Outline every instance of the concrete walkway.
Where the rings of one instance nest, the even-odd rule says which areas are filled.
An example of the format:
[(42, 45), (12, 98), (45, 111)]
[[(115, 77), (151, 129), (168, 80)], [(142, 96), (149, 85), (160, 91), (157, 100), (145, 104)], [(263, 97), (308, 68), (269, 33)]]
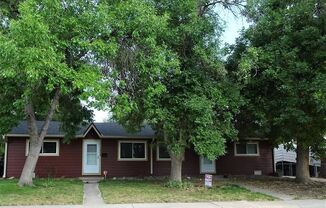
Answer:
[(90, 206), (95, 206), (97, 207), (105, 204), (101, 195), (98, 185), (98, 181), (96, 180), (84, 180), (84, 194), (83, 205)]
[[(258, 192), (274, 197), (278, 199), (287, 201), (295, 199), (293, 198), (295, 197), (288, 195), (275, 192), (269, 190), (256, 187), (240, 183), (237, 183), (238, 185), (247, 189), (253, 192)], [(266, 188), (268, 188), (267, 186)]]
[(92, 204), (86, 205), (73, 205), (59, 206), (55, 205), (47, 206), (14, 206), (0, 207), (3, 208), (81, 208), (85, 207), (104, 208), (326, 208), (326, 200), (291, 200), (289, 201), (275, 201), (261, 202), (263, 201), (255, 202), (242, 201), (222, 202), (215, 202), (193, 203), (161, 203), (129, 204), (118, 204), (96, 205), (98, 204), (90, 205)]

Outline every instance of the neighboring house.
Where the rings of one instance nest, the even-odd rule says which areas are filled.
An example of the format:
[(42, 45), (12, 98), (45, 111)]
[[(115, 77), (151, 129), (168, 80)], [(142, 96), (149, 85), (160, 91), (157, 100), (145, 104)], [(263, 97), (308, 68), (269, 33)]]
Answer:
[[(60, 131), (60, 122), (51, 122), (40, 155), (35, 172), (35, 176), (40, 177), (77, 177), (95, 175), (99, 176), (103, 175), (103, 171), (108, 171), (108, 177), (136, 177), (159, 176), (168, 176), (170, 173), (170, 160), (169, 155), (165, 147), (155, 143), (153, 130), (148, 126), (144, 127), (139, 133), (132, 134), (127, 132), (123, 127), (115, 123), (92, 123), (81, 128), (76, 134), (76, 139), (69, 144), (63, 144), (63, 132)], [(191, 148), (186, 150), (183, 165), (183, 176), (198, 176), (205, 173), (220, 175), (269, 175), (273, 173), (273, 150), (267, 140), (256, 139), (252, 139), (241, 142), (229, 143), (226, 150), (227, 154), (213, 161), (208, 160), (197, 155)], [(4, 177), (19, 177), (21, 173), (29, 148), (29, 142), (26, 122), (22, 122), (9, 133), (6, 136), (5, 172)], [(36, 124), (41, 127), (42, 121)]]
[[(279, 147), (274, 149), (274, 160), (277, 174), (278, 173), (284, 176), (295, 176), (296, 174), (296, 152), (292, 150), (287, 151), (284, 147), (284, 145), (279, 145)], [(311, 177), (318, 177), (318, 175), (321, 164), (320, 160), (315, 160), (310, 153), (309, 164), (309, 168)]]

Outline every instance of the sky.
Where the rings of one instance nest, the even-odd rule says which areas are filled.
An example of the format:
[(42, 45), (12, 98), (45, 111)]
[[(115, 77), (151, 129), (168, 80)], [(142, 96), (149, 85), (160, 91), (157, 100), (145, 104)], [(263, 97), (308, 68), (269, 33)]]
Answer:
[[(231, 12), (227, 12), (224, 10), (220, 12), (219, 13), (220, 17), (225, 21), (225, 30), (221, 38), (222, 42), (222, 46), (226, 43), (230, 44), (234, 44), (236, 39), (239, 35), (241, 30), (244, 26), (246, 28), (248, 27), (248, 23), (246, 22), (245, 18), (241, 17), (237, 17), (232, 14)], [(105, 111), (102, 111), (94, 110), (94, 120), (97, 122), (103, 122), (107, 121), (110, 116), (109, 117), (109, 112)]]

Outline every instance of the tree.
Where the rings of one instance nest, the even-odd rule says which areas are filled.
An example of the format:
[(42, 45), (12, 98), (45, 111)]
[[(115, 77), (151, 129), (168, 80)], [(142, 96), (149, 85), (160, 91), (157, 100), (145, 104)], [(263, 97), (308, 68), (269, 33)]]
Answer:
[[(190, 0), (178, 1), (156, 0), (152, 2), (159, 14), (163, 16), (168, 16), (168, 23), (166, 28), (162, 28), (162, 35), (159, 39), (159, 44), (165, 46), (175, 55), (171, 57), (178, 65), (160, 74), (148, 74), (144, 78), (133, 67), (127, 71), (120, 71), (119, 76), (122, 84), (114, 90), (120, 93), (111, 99), (114, 104), (113, 115), (115, 119), (132, 129), (138, 129), (144, 122), (150, 124), (155, 131), (157, 142), (161, 142), (166, 145), (171, 157), (171, 171), (170, 180), (181, 182), (183, 157), (186, 148), (193, 147), (198, 154), (213, 160), (218, 156), (224, 154), (226, 140), (236, 138), (236, 131), (232, 124), (234, 115), (237, 111), (238, 107), (241, 102), (238, 89), (227, 79), (227, 74), (223, 66), (219, 52), (218, 39), (222, 31), (220, 19), (214, 9), (214, 5), (223, 1), (206, 1)], [(155, 80), (154, 84), (146, 85), (151, 80)]]
[[(66, 132), (65, 141), (69, 142), (74, 136), (76, 130), (83, 121), (90, 121), (92, 114), (88, 107), (101, 108), (107, 98), (112, 81), (111, 77), (105, 77), (102, 73), (114, 72), (115, 66), (109, 64), (118, 57), (118, 49), (124, 47), (126, 42), (134, 47), (138, 47), (141, 60), (152, 60), (157, 62), (165, 58), (165, 48), (157, 47), (153, 41), (157, 29), (164, 25), (165, 19), (156, 16), (154, 11), (145, 3), (131, 0), (122, 2), (114, 1), (83, 1), (73, 0), (69, 1), (51, 0), (27, 0), (19, 5), (18, 16), (14, 18), (9, 18), (0, 35), (0, 78), (2, 85), (0, 92), (1, 97), (0, 104), (0, 133), (6, 133), (22, 119), (27, 119), (30, 138), (30, 149), (18, 185), (32, 185), (32, 176), (38, 160), (40, 150), (50, 122), (56, 112), (57, 119), (63, 122), (62, 129)], [(161, 67), (157, 65), (149, 66), (144, 63), (141, 69), (150, 68), (147, 73), (159, 72)], [(39, 130), (36, 124), (36, 118), (45, 118), (43, 125)], [(138, 24), (130, 26), (129, 21)], [(81, 104), (82, 99), (87, 104)], [(129, 55), (135, 54), (131, 50)], [(143, 62), (138, 62), (140, 66)]]
[(23, 1), (24, 0), (4, 0), (0, 2), (0, 18), (2, 25), (2, 26), (6, 26), (5, 25), (9, 19), (13, 19), (17, 18), (19, 14), (18, 7), (19, 3)]
[(5, 142), (3, 138), (3, 136), (1, 136), (0, 139), (0, 156), (3, 156), (5, 152)]
[(320, 176), (324, 178), (326, 178), (326, 165), (325, 158), (321, 158), (321, 163)]
[(288, 1), (274, 0), (248, 1), (248, 17), (252, 22), (250, 28), (243, 33), (228, 61), (228, 67), (236, 75), (246, 79), (240, 79), (243, 85), (242, 94), (247, 100), (247, 104), (243, 108), (238, 119), (239, 126), (253, 129), (252, 133), (266, 136), (272, 139), (275, 144), (285, 143), (288, 148), (296, 148), (297, 154), (297, 174), (296, 178), (298, 182), (307, 182), (309, 178), (309, 149), (318, 154), (322, 148), (317, 147), (325, 146), (326, 120), (326, 35), (326, 5), (323, 1), (315, 0), (292, 0)]

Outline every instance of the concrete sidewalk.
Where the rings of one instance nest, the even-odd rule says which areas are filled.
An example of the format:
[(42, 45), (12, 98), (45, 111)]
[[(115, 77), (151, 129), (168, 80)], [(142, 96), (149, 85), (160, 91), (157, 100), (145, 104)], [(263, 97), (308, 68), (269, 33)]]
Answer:
[(283, 200), (286, 201), (294, 200), (294, 196), (292, 196), (280, 193), (273, 191), (267, 190), (269, 189), (264, 189), (253, 186), (240, 183), (235, 183), (238, 185), (251, 191), (252, 192), (257, 192), (271, 196), (277, 199)]
[(290, 200), (288, 201), (265, 201), (253, 202), (243, 201), (221, 202), (214, 202), (192, 203), (153, 203), (131, 204), (113, 204), (101, 205), (97, 204), (79, 205), (70, 205), (60, 206), (56, 205), (42, 206), (12, 206), (0, 207), (3, 208), (81, 208), (85, 207), (104, 208), (326, 208), (326, 200)]
[(87, 205), (85, 206), (92, 205), (104, 205), (104, 202), (101, 196), (101, 193), (98, 187), (98, 183), (85, 183), (84, 186), (84, 194), (83, 205)]

